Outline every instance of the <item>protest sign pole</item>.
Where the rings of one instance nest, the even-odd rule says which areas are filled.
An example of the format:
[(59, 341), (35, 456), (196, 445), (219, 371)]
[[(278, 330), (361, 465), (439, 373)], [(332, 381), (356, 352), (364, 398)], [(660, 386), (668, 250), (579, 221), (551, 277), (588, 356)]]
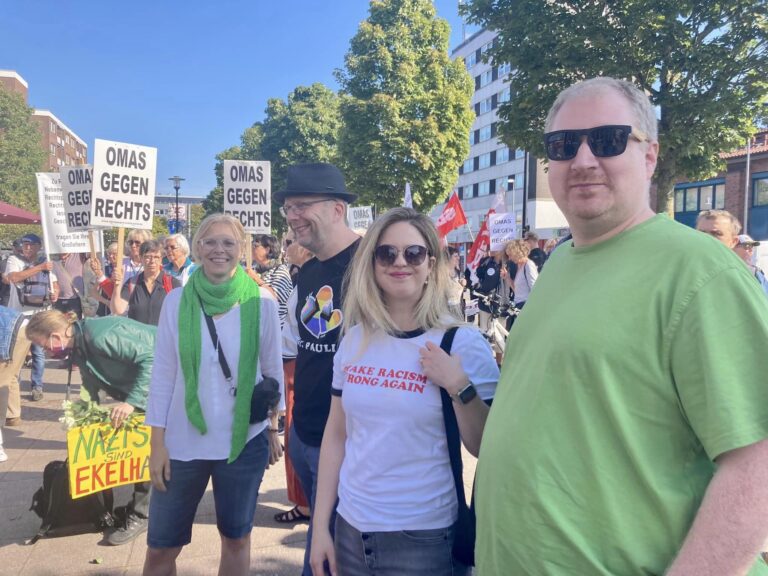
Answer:
[(96, 251), (95, 244), (94, 231), (89, 229), (88, 234), (88, 238), (89, 242), (90, 252), (91, 259), (95, 261), (96, 259)]
[[(117, 247), (117, 252), (118, 258), (116, 264), (121, 267), (121, 272), (120, 276), (122, 279), (122, 259), (121, 255), (125, 253), (124, 252), (125, 228), (121, 226), (118, 228)], [(113, 290), (120, 290), (122, 286), (115, 286)]]
[(252, 267), (252, 249), (253, 235), (250, 233), (246, 233), (246, 240), (246, 270), (250, 270)]

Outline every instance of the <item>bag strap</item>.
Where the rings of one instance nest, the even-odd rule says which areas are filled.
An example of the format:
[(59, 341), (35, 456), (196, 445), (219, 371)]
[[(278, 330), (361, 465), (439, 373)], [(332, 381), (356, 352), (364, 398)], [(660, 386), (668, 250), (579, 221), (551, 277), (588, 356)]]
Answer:
[[(440, 387), (443, 414), (445, 425), (449, 455), (456, 491), (459, 508), (467, 508), (463, 477), (463, 464), (461, 456), (461, 443), (460, 434), (456, 417), (453, 407), (453, 402), (445, 389)], [(443, 336), (440, 346), (449, 356), (457, 329), (459, 328), (455, 326), (448, 329)]]
[[(226, 380), (231, 386), (232, 375), (227, 361), (219, 342), (218, 336), (213, 319), (212, 317), (205, 312), (204, 306), (202, 300), (198, 295), (202, 313), (205, 319), (212, 342), (215, 349), (217, 350), (219, 362)], [(230, 389), (236, 391), (236, 388), (231, 387)]]

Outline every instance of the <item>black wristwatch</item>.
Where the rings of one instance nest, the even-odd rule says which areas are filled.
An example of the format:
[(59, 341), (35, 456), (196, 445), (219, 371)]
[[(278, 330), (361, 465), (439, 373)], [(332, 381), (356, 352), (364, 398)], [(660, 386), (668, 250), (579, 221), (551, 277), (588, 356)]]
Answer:
[(477, 391), (471, 381), (468, 384), (454, 395), (451, 395), (451, 399), (455, 402), (464, 405), (468, 404), (471, 401), (477, 396)]

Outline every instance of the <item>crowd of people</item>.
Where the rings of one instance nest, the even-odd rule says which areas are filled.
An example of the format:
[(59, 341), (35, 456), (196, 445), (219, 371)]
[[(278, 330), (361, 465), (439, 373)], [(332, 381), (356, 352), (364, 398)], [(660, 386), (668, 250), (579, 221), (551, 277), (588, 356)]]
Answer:
[[(107, 537), (116, 546), (147, 532), (146, 576), (175, 574), (179, 552), (190, 542), (196, 509), (211, 478), (221, 543), (220, 574), (248, 574), (253, 519), (263, 472), (286, 454), (286, 482), (293, 509), (275, 515), (276, 522), (309, 521), (302, 575), (465, 575), (470, 569), (456, 551), (463, 543), (473, 549), (479, 575), (709, 574), (738, 576), (768, 573), (760, 554), (768, 537), (768, 356), (758, 351), (768, 337), (768, 281), (754, 261), (755, 242), (726, 210), (702, 211), (694, 230), (650, 210), (649, 193), (659, 149), (656, 117), (647, 96), (629, 83), (605, 77), (580, 82), (563, 91), (550, 109), (544, 134), (550, 190), (572, 231), (568, 239), (543, 243), (532, 231), (482, 260), (476, 271), (461, 272), (457, 250), (444, 249), (432, 220), (410, 208), (394, 208), (379, 216), (362, 238), (347, 225), (347, 206), (356, 199), (337, 167), (325, 163), (290, 165), (284, 188), (273, 195), (290, 230), (282, 242), (270, 235), (256, 235), (249, 247), (238, 219), (219, 214), (206, 217), (189, 244), (182, 234), (154, 240), (143, 230), (130, 231), (121, 264), (117, 246), (108, 246), (104, 262), (73, 254), (39, 262), (40, 238), (24, 235), (3, 274), (12, 298), (0, 310), (1, 418), (9, 426), (20, 419), (17, 374), (29, 347), (33, 354), (32, 400), (42, 398), (43, 353), (65, 358), (80, 370), (85, 394), (99, 402), (105, 393), (117, 401), (110, 414), (116, 428), (134, 411), (144, 412), (151, 431), (150, 482), (136, 485), (125, 523)], [(459, 439), (469, 453), (479, 457), (473, 494), (477, 536), (469, 543), (460, 523), (466, 504), (456, 460)], [(494, 317), (494, 301), (513, 307), (503, 363), (482, 335)], [(468, 296), (480, 295), (479, 322), (464, 316)], [(246, 250), (251, 250), (252, 268), (241, 265)], [(281, 443), (280, 416), (285, 413), (285, 435)]]

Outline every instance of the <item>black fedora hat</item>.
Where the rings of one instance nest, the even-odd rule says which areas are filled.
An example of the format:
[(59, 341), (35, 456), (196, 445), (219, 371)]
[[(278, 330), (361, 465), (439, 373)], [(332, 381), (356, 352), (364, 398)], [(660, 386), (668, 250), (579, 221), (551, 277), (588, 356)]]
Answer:
[(277, 203), (282, 205), (289, 196), (305, 196), (318, 195), (336, 197), (351, 203), (356, 199), (357, 195), (347, 191), (342, 173), (336, 166), (326, 163), (311, 163), (307, 164), (299, 164), (288, 167), (285, 188), (275, 193), (274, 198)]

